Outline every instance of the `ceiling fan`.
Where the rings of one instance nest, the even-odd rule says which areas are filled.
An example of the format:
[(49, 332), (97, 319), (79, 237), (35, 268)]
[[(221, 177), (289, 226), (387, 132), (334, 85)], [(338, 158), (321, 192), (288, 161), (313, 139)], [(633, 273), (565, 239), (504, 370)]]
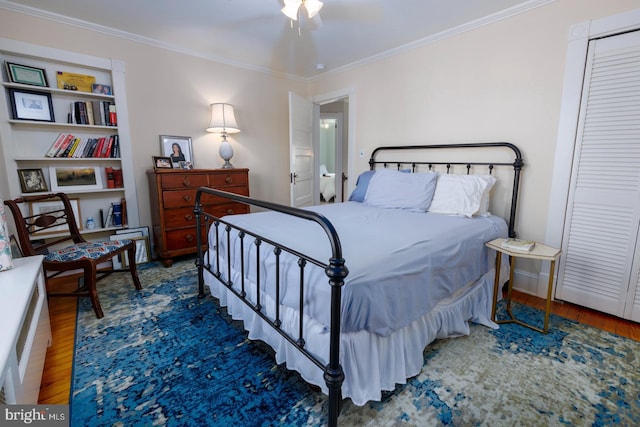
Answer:
[(309, 20), (315, 20), (319, 21), (320, 17), (318, 14), (320, 10), (323, 6), (323, 2), (316, 0), (284, 0), (285, 5), (281, 10), (282, 13), (288, 17), (293, 21), (297, 21), (299, 17), (301, 8), (304, 8), (306, 10)]

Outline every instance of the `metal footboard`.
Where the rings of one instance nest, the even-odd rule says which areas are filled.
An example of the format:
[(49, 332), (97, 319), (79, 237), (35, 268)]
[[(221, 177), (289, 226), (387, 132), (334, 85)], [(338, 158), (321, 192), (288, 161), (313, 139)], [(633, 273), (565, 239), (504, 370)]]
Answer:
[[(227, 239), (225, 259), (228, 261), (223, 265), (217, 249), (213, 256), (209, 250), (206, 260), (203, 248), (203, 232), (196, 233), (198, 253), (196, 263), (198, 270), (199, 298), (205, 297), (204, 286), (204, 269), (208, 271), (261, 318), (324, 372), (324, 377), (329, 393), (329, 426), (336, 426), (342, 400), (341, 390), (344, 379), (344, 373), (339, 361), (341, 292), (348, 270), (342, 257), (342, 249), (336, 230), (329, 220), (322, 215), (314, 212), (254, 199), (240, 195), (206, 187), (200, 187), (197, 192), (194, 210), (197, 230), (206, 230), (205, 237), (213, 226), (216, 249), (220, 248), (220, 239)], [(234, 225), (204, 211), (201, 201), (203, 195), (215, 196), (289, 215), (316, 223), (325, 231), (332, 254), (328, 262), (322, 262), (276, 242)], [(304, 298), (305, 268), (309, 262), (324, 269), (331, 287), (331, 298), (329, 363), (326, 365), (305, 348), (304, 327)], [(298, 258), (300, 295), (299, 306), (299, 319), (297, 336), (293, 336), (281, 328), (280, 307), (280, 288), (279, 259), (282, 252), (286, 252)], [(265, 243), (273, 246), (276, 258), (275, 291), (275, 317), (267, 316), (260, 298), (260, 290), (266, 285), (261, 283), (260, 272), (260, 253), (259, 246)], [(257, 289), (255, 300), (250, 299), (245, 284), (244, 244), (256, 246), (256, 283)], [(238, 234), (241, 246), (240, 255), (241, 277), (240, 290), (236, 289), (231, 281), (231, 261), (232, 257), (230, 241), (232, 232)], [(227, 281), (223, 276), (222, 272), (226, 273)]]

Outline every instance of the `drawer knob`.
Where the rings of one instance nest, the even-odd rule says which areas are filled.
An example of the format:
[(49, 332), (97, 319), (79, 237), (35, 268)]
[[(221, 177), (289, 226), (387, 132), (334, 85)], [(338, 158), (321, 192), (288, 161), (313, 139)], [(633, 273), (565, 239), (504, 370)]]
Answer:
[(189, 214), (187, 214), (184, 216), (185, 220), (189, 221), (193, 220), (193, 215)]
[(182, 182), (183, 185), (186, 186), (190, 186), (190, 180), (188, 178), (184, 178)]
[(188, 202), (190, 202), (192, 200), (192, 196), (188, 195), (184, 195), (186, 196), (183, 196), (184, 200)]
[(230, 209), (227, 209), (226, 213), (230, 215), (233, 214), (234, 214), (234, 210), (232, 208), (228, 208)]
[(186, 235), (185, 234), (185, 238), (188, 242), (192, 242), (194, 240), (194, 236), (190, 234)]
[(232, 176), (228, 175), (225, 178), (225, 183), (230, 184), (234, 181), (233, 180)]

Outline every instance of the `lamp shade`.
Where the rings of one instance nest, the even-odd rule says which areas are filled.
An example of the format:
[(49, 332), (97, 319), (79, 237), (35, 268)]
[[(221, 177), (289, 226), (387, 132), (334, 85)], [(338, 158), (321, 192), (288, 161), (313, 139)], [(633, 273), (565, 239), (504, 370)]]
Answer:
[(240, 132), (236, 120), (233, 105), (224, 103), (214, 103), (210, 105), (211, 113), (210, 123), (206, 130), (209, 132), (213, 132), (225, 134)]

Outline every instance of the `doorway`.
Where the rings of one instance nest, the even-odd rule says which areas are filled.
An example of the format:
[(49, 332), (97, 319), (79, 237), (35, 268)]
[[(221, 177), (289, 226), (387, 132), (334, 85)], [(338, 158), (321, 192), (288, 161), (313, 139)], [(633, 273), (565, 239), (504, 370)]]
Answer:
[(318, 119), (315, 170), (318, 177), (316, 184), (316, 203), (344, 202), (347, 198), (348, 192), (348, 175), (350, 135), (349, 120), (350, 99), (348, 95), (326, 100), (313, 100), (318, 113)]
[(318, 159), (319, 167), (318, 171), (319, 183), (320, 203), (327, 203), (340, 202), (344, 201), (343, 197), (344, 191), (343, 184), (345, 175), (342, 164), (343, 154), (342, 134), (343, 130), (343, 113), (324, 113), (320, 112), (319, 131)]

